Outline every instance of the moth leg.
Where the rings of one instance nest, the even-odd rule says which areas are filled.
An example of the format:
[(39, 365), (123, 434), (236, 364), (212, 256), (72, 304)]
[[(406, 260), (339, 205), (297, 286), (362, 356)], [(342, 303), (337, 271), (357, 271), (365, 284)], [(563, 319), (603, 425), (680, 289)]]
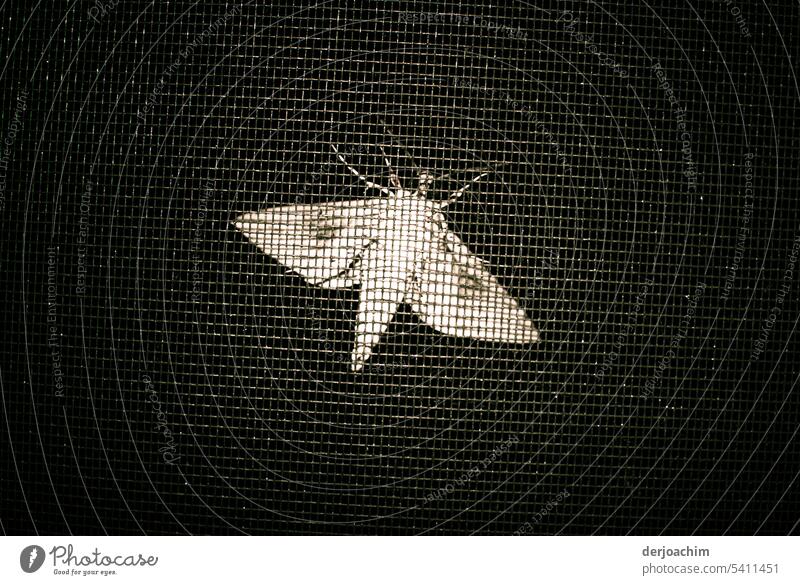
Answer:
[(349, 165), (345, 159), (334, 145), (330, 145), (341, 162), (349, 169), (351, 173), (364, 182), (367, 188), (372, 188), (380, 190), (383, 194), (389, 195), (392, 193), (388, 188), (384, 187), (377, 183), (370, 181), (364, 176), (359, 173), (356, 169)]
[(395, 171), (394, 171), (388, 158), (384, 150), (383, 146), (378, 145), (384, 157), (385, 162), (388, 168), (390, 175), (390, 182), (392, 186), (400, 190), (402, 187), (400, 183), (399, 178)]
[(448, 199), (439, 205), (439, 208), (442, 209), (451, 203), (452, 203), (459, 199), (464, 192), (469, 188), (476, 183), (482, 178), (490, 174), (489, 172), (484, 172), (471, 180), (470, 182), (458, 190), (452, 193), (448, 198)]
[(346, 277), (347, 274), (351, 272), (354, 267), (354, 264), (352, 264), (346, 268), (338, 273), (330, 277), (314, 282), (318, 286), (323, 286), (328, 283), (342, 278)]

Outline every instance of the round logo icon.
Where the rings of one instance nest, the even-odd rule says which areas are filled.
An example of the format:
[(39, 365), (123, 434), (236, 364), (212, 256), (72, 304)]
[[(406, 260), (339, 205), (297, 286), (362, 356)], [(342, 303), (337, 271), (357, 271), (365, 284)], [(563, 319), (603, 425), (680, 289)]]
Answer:
[(27, 573), (31, 573), (35, 572), (41, 567), (45, 560), (45, 552), (43, 548), (37, 545), (29, 545), (23, 549), (20, 555), (20, 565), (23, 571)]

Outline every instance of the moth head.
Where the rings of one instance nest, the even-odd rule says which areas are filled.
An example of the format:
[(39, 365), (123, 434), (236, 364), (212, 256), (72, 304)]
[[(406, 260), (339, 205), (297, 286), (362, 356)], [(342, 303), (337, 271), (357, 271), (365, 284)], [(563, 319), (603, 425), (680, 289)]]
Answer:
[(419, 187), (418, 187), (420, 191), (427, 191), (427, 190), (436, 178), (430, 171), (426, 170), (421, 170), (419, 176)]

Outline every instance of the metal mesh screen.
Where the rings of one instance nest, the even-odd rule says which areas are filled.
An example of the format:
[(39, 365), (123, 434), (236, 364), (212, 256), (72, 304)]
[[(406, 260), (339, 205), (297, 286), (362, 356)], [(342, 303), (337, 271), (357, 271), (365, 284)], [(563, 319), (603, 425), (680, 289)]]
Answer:
[[(109, 0), (60, 6), (2, 5), (2, 196), (6, 330), (1, 373), (4, 457), (0, 519), (7, 533), (419, 534), (786, 533), (797, 529), (797, 376), (798, 168), (797, 4), (566, 2), (547, 4), (348, 2), (140, 3)], [(297, 266), (325, 254), (348, 257), (338, 277), (358, 276), (351, 286), (327, 287)], [(358, 309), (379, 278), (376, 249), (392, 260), (391, 308)], [(231, 222), (258, 211), (272, 214), (260, 233), (280, 233), (267, 254)], [(488, 274), (504, 296), (483, 294), (478, 327), (498, 328), (500, 340), (469, 332), (464, 297), (485, 293)], [(363, 322), (380, 316), (386, 323), (357, 372), (352, 365)], [(413, 299), (427, 270), (456, 285), (447, 300)], [(520, 313), (539, 331), (538, 343), (508, 341)], [(381, 212), (331, 217), (319, 211), (373, 201)], [(390, 199), (440, 204), (467, 186), (437, 217), (428, 207), (389, 206)], [(419, 259), (433, 249), (451, 254), (435, 268)], [(418, 190), (421, 171), (436, 178), (424, 194)], [(399, 198), (386, 159), (409, 194)], [(356, 173), (387, 188), (368, 190)], [(275, 250), (295, 249), (294, 266)]]

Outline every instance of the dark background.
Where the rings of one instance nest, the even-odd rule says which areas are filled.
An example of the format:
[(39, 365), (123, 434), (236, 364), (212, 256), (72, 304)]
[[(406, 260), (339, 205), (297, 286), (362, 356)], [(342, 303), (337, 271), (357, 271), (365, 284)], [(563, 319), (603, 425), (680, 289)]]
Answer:
[[(535, 8), (525, 3), (273, 2), (141, 2), (0, 4), (0, 125), (6, 162), (2, 209), (3, 338), (0, 353), (0, 529), (7, 534), (419, 534), (662, 534), (783, 534), (798, 531), (798, 271), (791, 251), (798, 235), (798, 137), (798, 5), (788, 1), (763, 3), (689, 2), (666, 8), (641, 2), (564, 2)], [(358, 291), (331, 291), (308, 285), (248, 243), (229, 223), (238, 214), (276, 205), (354, 199), (366, 195), (330, 152), (337, 145), (356, 168), (386, 183), (379, 143), (398, 159), (403, 182), (413, 185), (414, 165), (456, 175), (429, 196), (442, 199), (473, 175), (464, 169), (488, 166), (496, 171), (446, 211), (448, 224), (489, 267), (540, 328), (542, 341), (532, 348), (448, 337), (423, 326), (406, 306), (362, 373), (348, 371)], [(688, 148), (678, 126), (677, 107), (684, 109)], [(600, 62), (593, 47), (614, 59), (621, 69)]]

